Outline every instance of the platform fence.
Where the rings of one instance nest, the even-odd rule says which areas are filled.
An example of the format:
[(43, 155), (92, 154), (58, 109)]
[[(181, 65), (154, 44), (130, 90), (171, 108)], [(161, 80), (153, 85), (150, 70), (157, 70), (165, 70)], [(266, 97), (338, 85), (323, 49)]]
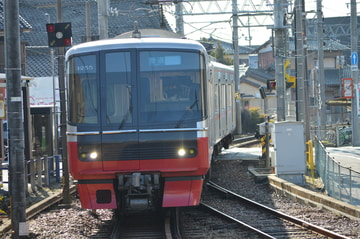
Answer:
[(360, 205), (360, 172), (355, 171), (350, 168), (352, 167), (343, 167), (337, 162), (333, 159), (319, 139), (315, 137), (315, 162), (317, 171), (322, 180), (325, 189), (329, 196), (344, 202), (354, 205)]
[[(32, 189), (36, 190), (36, 188), (49, 187), (57, 183), (60, 183), (62, 174), (61, 160), (61, 156), (57, 155), (53, 156), (45, 156), (25, 161), (26, 181), (30, 184)], [(9, 172), (8, 162), (2, 162), (0, 170), (1, 178), (1, 185), (0, 189), (3, 189), (3, 184), (8, 184), (9, 176), (8, 178)]]

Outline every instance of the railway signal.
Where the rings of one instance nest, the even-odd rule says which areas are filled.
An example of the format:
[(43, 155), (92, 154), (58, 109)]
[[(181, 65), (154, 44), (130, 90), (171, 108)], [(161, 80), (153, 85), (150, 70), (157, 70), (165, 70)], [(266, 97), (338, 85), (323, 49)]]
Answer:
[(71, 23), (67, 22), (65, 23), (52, 23), (46, 24), (46, 28), (48, 35), (48, 46), (51, 47), (62, 47), (71, 46), (72, 44), (72, 36)]
[(260, 88), (259, 86), (259, 91), (262, 99), (265, 99), (266, 97), (266, 95), (265, 90), (263, 86), (261, 86)]
[(274, 79), (269, 79), (271, 80), (267, 80), (267, 89), (270, 90), (275, 90), (276, 88), (276, 80)]

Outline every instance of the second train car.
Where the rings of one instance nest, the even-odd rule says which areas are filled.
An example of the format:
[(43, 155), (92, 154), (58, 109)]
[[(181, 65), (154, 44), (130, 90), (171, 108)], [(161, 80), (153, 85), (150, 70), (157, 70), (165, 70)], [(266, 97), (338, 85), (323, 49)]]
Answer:
[(66, 70), (68, 105), (67, 142), (70, 173), (76, 181), (82, 207), (89, 209), (111, 209), (116, 208), (124, 210), (130, 208), (194, 206), (199, 204), (204, 181), (209, 170), (213, 156), (231, 143), (235, 126), (235, 106), (234, 93), (235, 85), (232, 68), (211, 61), (204, 47), (199, 42), (183, 39), (149, 38), (130, 38), (101, 40), (77, 45), (68, 50), (66, 54)]

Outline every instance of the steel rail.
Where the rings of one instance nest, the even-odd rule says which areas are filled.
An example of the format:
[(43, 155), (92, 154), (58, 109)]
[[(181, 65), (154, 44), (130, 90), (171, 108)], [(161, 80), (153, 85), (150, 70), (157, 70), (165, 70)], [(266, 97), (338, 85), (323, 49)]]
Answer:
[(241, 225), (241, 226), (245, 227), (250, 230), (256, 233), (265, 238), (275, 239), (276, 238), (272, 236), (256, 228), (255, 228), (248, 224), (233, 217), (225, 213), (220, 211), (213, 207), (205, 203), (201, 202), (200, 205), (201, 206), (208, 210), (221, 216), (231, 221)]
[(211, 187), (228, 195), (230, 195), (248, 204), (249, 205), (259, 208), (276, 216), (291, 222), (302, 227), (308, 228), (310, 230), (318, 233), (322, 235), (327, 236), (331, 238), (342, 239), (350, 239), (350, 238), (339, 234), (328, 230), (326, 229), (307, 222), (303, 220), (294, 217), (281, 212), (251, 200), (224, 188), (211, 181), (207, 183), (207, 186)]
[(256, 136), (247, 136), (245, 137), (237, 138), (233, 140), (230, 146), (231, 147), (244, 147), (249, 145), (254, 144), (259, 142), (259, 140), (254, 137)]

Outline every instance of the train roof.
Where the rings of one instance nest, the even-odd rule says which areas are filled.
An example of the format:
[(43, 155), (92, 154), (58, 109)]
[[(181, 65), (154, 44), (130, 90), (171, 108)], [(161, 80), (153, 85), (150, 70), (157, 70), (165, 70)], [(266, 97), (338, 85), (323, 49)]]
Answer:
[(212, 61), (211, 63), (213, 67), (220, 69), (225, 70), (232, 72), (234, 71), (234, 70), (233, 66), (229, 66), (218, 62)]
[(122, 49), (155, 49), (153, 48), (162, 49), (179, 49), (190, 50), (188, 49), (197, 50), (206, 53), (206, 50), (201, 43), (193, 40), (184, 39), (168, 38), (162, 38), (153, 37), (149, 38), (129, 38), (115, 39), (115, 38), (103, 40), (93, 41), (79, 44), (74, 46), (68, 50), (66, 54), (66, 58), (71, 55), (76, 54), (80, 54), (90, 52), (94, 52), (103, 50)]

